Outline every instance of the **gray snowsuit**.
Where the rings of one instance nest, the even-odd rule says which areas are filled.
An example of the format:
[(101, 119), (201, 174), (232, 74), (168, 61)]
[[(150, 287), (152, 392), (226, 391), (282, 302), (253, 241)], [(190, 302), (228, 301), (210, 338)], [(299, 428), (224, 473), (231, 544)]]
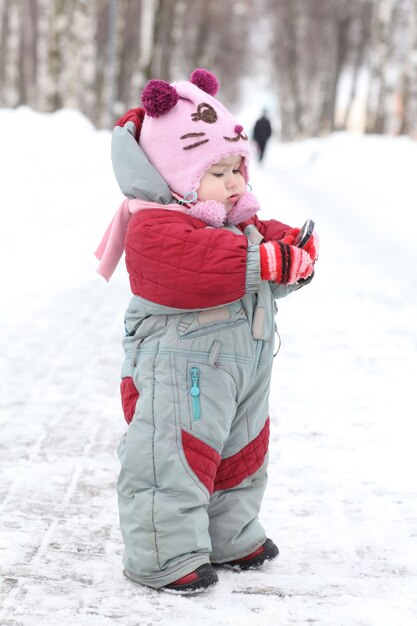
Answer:
[[(118, 483), (120, 523), (125, 546), (124, 565), (127, 576), (142, 584), (157, 588), (170, 583), (208, 562), (220, 563), (244, 557), (262, 545), (267, 537), (258, 517), (267, 478), (269, 423), (268, 400), (274, 349), (276, 300), (299, 288), (298, 284), (284, 286), (260, 280), (259, 242), (264, 238), (254, 222), (242, 229), (235, 226), (223, 227), (239, 237), (247, 237), (246, 292), (234, 301), (225, 301), (223, 305), (196, 308), (167, 306), (136, 294), (132, 298), (125, 316), (126, 337), (123, 342), (126, 357), (122, 369), (122, 401), (129, 426), (119, 445), (118, 451), (121, 467)], [(116, 127), (113, 142), (113, 159), (116, 175), (125, 195), (168, 202), (172, 199), (168, 187), (152, 178), (151, 189), (145, 187), (151, 179), (146, 173), (150, 165), (136, 143), (129, 156), (126, 145), (130, 140), (126, 129)], [(133, 226), (126, 243), (126, 258), (132, 281), (133, 252), (135, 231)], [(137, 172), (145, 172), (142, 182), (137, 181)], [(130, 162), (130, 171), (124, 161), (127, 157)]]

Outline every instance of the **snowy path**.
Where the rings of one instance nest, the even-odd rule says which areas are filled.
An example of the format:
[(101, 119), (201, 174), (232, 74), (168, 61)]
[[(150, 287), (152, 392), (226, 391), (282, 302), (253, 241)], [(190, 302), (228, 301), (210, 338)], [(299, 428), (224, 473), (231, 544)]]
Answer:
[[(114, 448), (124, 428), (120, 413), (118, 382), (121, 356), (120, 335), (128, 291), (122, 267), (108, 286), (94, 275), (94, 260), (88, 257), (119, 197), (108, 170), (102, 169), (96, 179), (109, 180), (89, 220), (81, 221), (92, 193), (71, 213), (75, 199), (87, 196), (82, 172), (94, 151), (104, 164), (109, 138), (80, 127), (87, 150), (77, 166), (69, 199), (61, 206), (62, 222), (53, 222), (54, 207), (35, 197), (34, 205), (60, 241), (65, 258), (67, 237), (77, 242), (79, 258), (75, 268), (57, 254), (51, 267), (35, 259), (38, 250), (49, 245), (48, 230), (39, 229), (36, 215), (23, 203), (18, 215), (2, 217), (0, 267), (14, 269), (5, 276), (8, 297), (2, 302), (0, 370), (1, 376), (0, 493), (2, 498), (0, 560), (2, 574), (0, 623), (9, 626), (144, 626), (156, 624), (256, 625), (303, 626), (414, 626), (417, 622), (417, 503), (413, 394), (417, 369), (416, 296), (408, 287), (416, 284), (416, 254), (392, 241), (392, 233), (372, 210), (370, 197), (355, 190), (347, 178), (332, 187), (319, 168), (304, 165), (281, 166), (288, 153), (272, 150), (263, 171), (254, 173), (255, 192), (261, 187), (265, 205), (275, 193), (282, 220), (298, 224), (311, 215), (319, 225), (322, 238), (320, 266), (314, 285), (280, 303), (278, 319), (283, 345), (275, 364), (271, 408), (272, 432), (270, 478), (261, 518), (281, 549), (281, 557), (258, 572), (238, 574), (220, 571), (220, 584), (209, 593), (195, 598), (174, 597), (136, 586), (123, 577), (115, 489), (118, 466)], [(12, 179), (2, 192), (1, 204), (9, 202), (15, 187)], [(398, 207), (398, 225), (407, 219), (406, 206)], [(13, 240), (9, 234), (24, 223), (26, 230)], [(44, 282), (35, 276), (38, 265), (47, 270)], [(22, 256), (33, 261), (35, 271), (30, 274)], [(377, 228), (378, 235), (369, 247), (370, 228)], [(53, 157), (45, 152), (46, 165), (53, 171)], [(25, 293), (15, 284), (25, 277)], [(390, 262), (379, 252), (390, 249)], [(109, 206), (107, 215), (99, 214), (102, 206)], [(383, 194), (376, 194), (379, 205), (384, 202)], [(13, 151), (6, 159), (13, 164)]]

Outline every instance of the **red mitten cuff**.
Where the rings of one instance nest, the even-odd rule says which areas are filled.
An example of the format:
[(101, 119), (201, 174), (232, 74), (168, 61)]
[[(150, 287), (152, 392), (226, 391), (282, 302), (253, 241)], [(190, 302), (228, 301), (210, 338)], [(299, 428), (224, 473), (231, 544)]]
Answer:
[(145, 110), (142, 108), (134, 108), (136, 109), (131, 109), (120, 118), (119, 118), (115, 124), (115, 126), (123, 127), (128, 122), (133, 122), (135, 129), (135, 137), (136, 141), (139, 141), (140, 132), (144, 118), (145, 114)]
[(262, 280), (269, 280), (281, 284), (295, 284), (298, 280), (307, 278), (313, 271), (313, 263), (309, 254), (302, 249), (280, 242), (271, 241), (260, 245), (261, 276)]

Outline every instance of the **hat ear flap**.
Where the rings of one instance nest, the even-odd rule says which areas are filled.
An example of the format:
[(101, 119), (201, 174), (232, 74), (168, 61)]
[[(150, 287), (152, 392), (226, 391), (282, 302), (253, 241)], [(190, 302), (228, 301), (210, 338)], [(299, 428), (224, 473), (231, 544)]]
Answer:
[(156, 118), (170, 111), (178, 102), (179, 96), (175, 88), (166, 81), (158, 80), (150, 80), (145, 87), (142, 94), (142, 101), (145, 111), (148, 116)]
[(216, 95), (219, 89), (220, 85), (215, 75), (205, 69), (197, 68), (192, 73), (189, 81), (205, 92), (212, 96)]

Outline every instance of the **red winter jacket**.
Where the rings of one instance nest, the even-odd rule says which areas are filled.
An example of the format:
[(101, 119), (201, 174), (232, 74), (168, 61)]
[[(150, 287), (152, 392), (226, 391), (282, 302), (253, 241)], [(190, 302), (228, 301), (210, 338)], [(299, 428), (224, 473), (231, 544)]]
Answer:
[[(247, 249), (248, 241), (246, 237), (222, 228), (209, 228), (205, 222), (181, 212), (158, 209), (147, 209), (134, 214), (129, 223), (125, 242), (126, 264), (133, 294), (162, 305), (178, 308), (191, 309), (214, 307), (238, 300), (245, 295)], [(281, 239), (290, 227), (275, 220), (261, 221), (256, 216), (238, 226), (243, 231), (247, 224), (254, 224), (266, 241)]]

